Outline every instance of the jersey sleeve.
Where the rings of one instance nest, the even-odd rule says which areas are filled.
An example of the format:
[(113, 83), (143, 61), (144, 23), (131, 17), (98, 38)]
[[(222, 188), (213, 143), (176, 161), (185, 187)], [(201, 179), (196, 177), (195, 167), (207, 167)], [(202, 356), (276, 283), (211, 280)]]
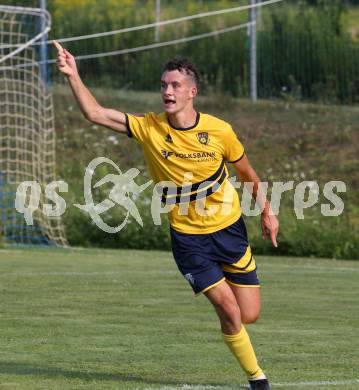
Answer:
[(244, 155), (244, 148), (242, 144), (233, 130), (230, 126), (226, 129), (225, 133), (224, 142), (224, 149), (223, 156), (226, 161), (233, 163), (239, 161)]
[(144, 143), (146, 138), (148, 137), (149, 129), (148, 120), (147, 115), (139, 114), (133, 114), (127, 113), (125, 115), (126, 117), (126, 121), (127, 133), (130, 138), (134, 138), (140, 142)]

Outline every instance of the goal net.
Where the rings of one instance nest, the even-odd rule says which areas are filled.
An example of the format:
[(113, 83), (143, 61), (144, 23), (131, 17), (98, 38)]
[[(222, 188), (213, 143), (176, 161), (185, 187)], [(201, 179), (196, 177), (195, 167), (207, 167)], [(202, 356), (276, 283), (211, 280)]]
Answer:
[(52, 95), (46, 90), (46, 86), (41, 74), (39, 60), (39, 45), (32, 45), (50, 30), (51, 19), (49, 14), (38, 9), (6, 6), (0, 6), (0, 189), (0, 239), (8, 244), (15, 245), (21, 244), (30, 245), (44, 244), (49, 245), (67, 245), (61, 218), (47, 217), (42, 212), (42, 206), (46, 199), (41, 195), (38, 209), (33, 213), (33, 225), (27, 225), (24, 216), (15, 209), (16, 190), (19, 184), (24, 181), (35, 181), (39, 183), (42, 189), (50, 182), (55, 180), (55, 134)]

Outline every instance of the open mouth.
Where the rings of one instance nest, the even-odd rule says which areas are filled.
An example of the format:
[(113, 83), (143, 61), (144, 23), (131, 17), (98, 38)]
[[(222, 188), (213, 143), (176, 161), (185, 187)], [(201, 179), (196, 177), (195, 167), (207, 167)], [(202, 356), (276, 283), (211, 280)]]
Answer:
[(173, 107), (171, 106), (175, 105), (176, 101), (172, 99), (164, 99), (164, 103), (165, 107)]

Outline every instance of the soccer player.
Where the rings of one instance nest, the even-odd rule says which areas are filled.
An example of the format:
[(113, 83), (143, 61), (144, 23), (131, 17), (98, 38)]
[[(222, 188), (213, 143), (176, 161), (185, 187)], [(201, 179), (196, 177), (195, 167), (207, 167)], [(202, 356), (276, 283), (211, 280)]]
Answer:
[(270, 206), (261, 190), (259, 178), (250, 164), (241, 143), (228, 123), (210, 115), (198, 112), (194, 109), (194, 100), (198, 91), (198, 73), (194, 65), (186, 59), (175, 59), (168, 62), (164, 67), (161, 79), (161, 91), (164, 112), (160, 114), (150, 113), (140, 116), (102, 107), (82, 82), (78, 73), (74, 57), (55, 40), (58, 56), (59, 70), (67, 76), (74, 95), (84, 116), (90, 121), (135, 138), (141, 145), (151, 173), (155, 183), (170, 181), (177, 186), (162, 187), (162, 200), (169, 208), (173, 256), (180, 271), (190, 284), (196, 294), (203, 293), (212, 304), (219, 318), (224, 341), (233, 353), (247, 376), (250, 390), (269, 390), (270, 385), (258, 362), (244, 324), (255, 322), (259, 316), (261, 305), (259, 283), (256, 271), (256, 264), (249, 245), (237, 193), (228, 179), (227, 163), (233, 164), (242, 182), (252, 183), (254, 197), (262, 209), (261, 220), (263, 237), (270, 236), (273, 245), (277, 247), (278, 221), (271, 211)]

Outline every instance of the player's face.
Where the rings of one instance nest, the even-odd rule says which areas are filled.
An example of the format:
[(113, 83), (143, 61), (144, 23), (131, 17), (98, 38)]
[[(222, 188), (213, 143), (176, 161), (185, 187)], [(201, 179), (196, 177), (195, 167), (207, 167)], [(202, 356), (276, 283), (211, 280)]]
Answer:
[(161, 93), (163, 102), (163, 106), (165, 111), (170, 114), (175, 114), (181, 111), (190, 105), (191, 107), (193, 104), (193, 99), (197, 93), (197, 89), (193, 80), (190, 76), (177, 70), (163, 72), (161, 79)]

